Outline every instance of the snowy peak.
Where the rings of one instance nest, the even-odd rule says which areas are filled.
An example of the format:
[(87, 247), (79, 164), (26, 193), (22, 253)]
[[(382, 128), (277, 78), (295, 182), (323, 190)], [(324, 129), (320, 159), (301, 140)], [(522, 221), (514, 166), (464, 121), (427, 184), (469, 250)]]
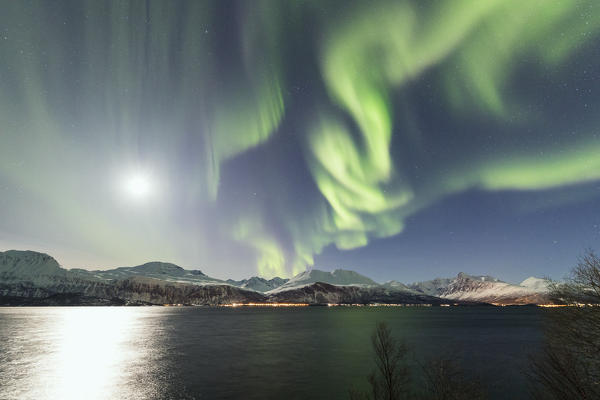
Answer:
[(491, 289), (493, 290), (502, 288), (507, 285), (513, 286), (498, 280), (498, 279), (487, 276), (473, 276), (462, 273), (459, 273), (456, 279), (453, 280), (444, 291), (443, 295), (447, 296), (459, 293), (471, 293)]
[(438, 296), (443, 293), (452, 281), (452, 279), (448, 278), (437, 278), (427, 281), (419, 282), (408, 285), (409, 288), (418, 292), (431, 296)]
[(422, 292), (420, 292), (416, 291), (408, 286), (400, 282), (394, 280), (390, 281), (389, 281), (382, 284), (381, 287), (391, 291), (395, 291), (411, 293), (417, 294)]
[(33, 277), (57, 275), (64, 275), (65, 272), (54, 258), (46, 254), (32, 251), (9, 250), (4, 252), (0, 252), (0, 276), (5, 278), (12, 277)]
[(467, 300), (506, 304), (522, 304), (540, 302), (544, 290), (535, 290), (530, 287), (519, 285), (510, 284), (491, 277), (484, 277), (478, 276), (474, 277), (464, 274), (460, 275), (451, 282), (441, 295), (441, 297), (460, 300)]
[(404, 284), (400, 282), (393, 280), (391, 281), (389, 281), (382, 284), (383, 287), (392, 288), (402, 289), (406, 290), (410, 290), (407, 285)]
[(353, 271), (340, 269), (336, 269), (331, 273), (332, 277), (336, 280), (338, 285), (352, 285), (356, 284), (369, 285), (378, 285), (377, 283), (369, 278), (358, 273)]
[(460, 272), (456, 278), (448, 279), (444, 279), (438, 278), (434, 280), (410, 284), (408, 287), (424, 294), (436, 296), (448, 299), (505, 304), (519, 304), (542, 303), (547, 301), (546, 297), (548, 280), (532, 277), (525, 280), (519, 285), (511, 284), (490, 276), (475, 276)]
[(337, 269), (331, 272), (322, 271), (315, 269), (302, 272), (291, 279), (286, 285), (295, 285), (305, 283), (323, 282), (335, 285), (377, 285), (377, 283), (367, 277), (350, 270)]
[(241, 288), (248, 289), (260, 292), (266, 292), (277, 288), (289, 281), (286, 279), (276, 277), (269, 280), (259, 277), (255, 276), (250, 278), (239, 281), (235, 281), (230, 279), (225, 282)]
[(544, 292), (548, 290), (548, 286), (551, 282), (551, 281), (547, 279), (537, 278), (532, 276), (526, 279), (520, 283), (520, 286), (522, 286), (533, 290), (539, 292)]
[(206, 277), (205, 274), (198, 270), (186, 270), (181, 267), (171, 263), (157, 262), (150, 262), (134, 267), (125, 267), (117, 268), (116, 271), (130, 272), (140, 274), (145, 274), (179, 276), (183, 276), (189, 274)]
[(128, 267), (120, 267), (115, 269), (92, 271), (91, 272), (96, 277), (109, 280), (130, 278), (135, 277), (142, 277), (159, 279), (167, 281), (174, 282), (197, 284), (215, 283), (224, 284), (225, 282), (208, 276), (199, 270), (188, 270), (172, 263), (156, 262), (149, 262), (138, 266)]
[(307, 270), (293, 277), (286, 283), (276, 289), (278, 291), (301, 287), (312, 283), (321, 282), (339, 286), (349, 286), (353, 285), (366, 286), (379, 286), (376, 282), (367, 277), (350, 270), (337, 269), (331, 272), (314, 269), (310, 270)]

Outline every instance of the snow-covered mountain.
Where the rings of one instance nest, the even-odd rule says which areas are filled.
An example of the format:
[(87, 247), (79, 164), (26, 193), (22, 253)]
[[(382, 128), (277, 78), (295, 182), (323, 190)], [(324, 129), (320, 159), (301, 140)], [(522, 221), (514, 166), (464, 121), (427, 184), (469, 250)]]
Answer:
[(134, 277), (143, 277), (154, 278), (172, 282), (187, 283), (199, 285), (212, 284), (227, 284), (224, 281), (214, 278), (208, 276), (199, 270), (188, 270), (171, 263), (159, 262), (149, 262), (138, 266), (128, 267), (121, 267), (109, 270), (101, 270), (89, 271), (78, 269), (76, 271), (82, 274), (88, 273), (97, 278), (108, 280), (124, 279)]
[(250, 278), (239, 281), (229, 279), (225, 282), (231, 285), (260, 292), (266, 292), (278, 288), (290, 280), (278, 277), (273, 278), (268, 280), (263, 278), (254, 276)]
[(283, 291), (302, 287), (312, 283), (320, 282), (340, 286), (362, 286), (366, 287), (373, 286), (378, 286), (379, 284), (367, 277), (350, 270), (337, 269), (331, 272), (328, 272), (315, 269), (310, 269), (298, 274), (279, 287), (269, 292), (270, 293)]
[(542, 303), (547, 301), (546, 297), (548, 281), (543, 279), (531, 277), (525, 280), (521, 284), (517, 285), (504, 282), (496, 278), (488, 276), (473, 276), (460, 272), (456, 278), (448, 279), (437, 279), (430, 281), (415, 283), (409, 285), (410, 288), (422, 293), (443, 298), (458, 300), (505, 304), (519, 304)]
[(28, 251), (8, 250), (10, 251), (0, 252), (0, 281), (28, 280), (29, 281), (43, 283), (48, 280), (66, 276), (67, 272), (59, 266), (58, 262), (49, 255), (32, 251)]
[(413, 289), (409, 288), (406, 284), (393, 280), (381, 284), (381, 286), (388, 289), (400, 291), (415, 292)]
[(334, 285), (322, 282), (316, 282), (290, 288), (286, 290), (275, 290), (268, 293), (270, 301), (288, 303), (329, 304), (367, 304), (371, 303), (392, 304), (430, 304), (434, 305), (445, 304), (455, 302), (444, 299), (426, 295), (408, 290), (390, 289), (383, 286), (385, 285)]
[(265, 301), (265, 297), (259, 293), (232, 286), (197, 271), (186, 270), (173, 264), (154, 262), (135, 267), (124, 267), (106, 271), (68, 270), (61, 268), (56, 260), (46, 254), (28, 251), (12, 251), (0, 252), (0, 304), (91, 304), (163, 304), (182, 303), (204, 305), (228, 304), (234, 302), (248, 302)]
[(541, 292), (545, 292), (548, 290), (548, 286), (550, 282), (548, 279), (545, 279), (533, 277), (529, 277), (521, 282), (519, 285), (525, 287), (529, 288), (535, 291)]
[(171, 263), (151, 262), (138, 266), (92, 271), (80, 269), (65, 270), (49, 255), (35, 252), (10, 250), (0, 253), (0, 304), (154, 304), (177, 303), (213, 305), (243, 302), (374, 303), (407, 303), (480, 302), (504, 304), (515, 304), (546, 303), (547, 280), (531, 277), (516, 285), (507, 283), (488, 276), (472, 276), (460, 272), (456, 278), (437, 279), (408, 285), (395, 281), (380, 284), (367, 277), (352, 271), (339, 269), (329, 272), (314, 269), (305, 271), (289, 279), (275, 278), (268, 280), (258, 277), (237, 281), (230, 280), (224, 281), (210, 277), (198, 270), (187, 270)]

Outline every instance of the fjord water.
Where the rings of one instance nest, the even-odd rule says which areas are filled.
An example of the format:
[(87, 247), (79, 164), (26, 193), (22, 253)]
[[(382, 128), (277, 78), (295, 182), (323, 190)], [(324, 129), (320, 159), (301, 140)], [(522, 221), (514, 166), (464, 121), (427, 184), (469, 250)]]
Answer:
[(350, 386), (364, 387), (367, 374), (374, 368), (369, 337), (377, 321), (387, 321), (396, 336), (404, 339), (413, 348), (410, 358), (415, 365), (435, 356), (459, 357), (465, 370), (483, 381), (493, 399), (527, 398), (526, 379), (523, 372), (527, 364), (527, 355), (536, 351), (541, 341), (540, 322), (542, 310), (537, 308), (453, 307), (412, 308), (378, 307), (237, 308), (165, 307), (32, 307), (28, 308), (0, 308), (0, 399), (289, 399), (347, 399)]

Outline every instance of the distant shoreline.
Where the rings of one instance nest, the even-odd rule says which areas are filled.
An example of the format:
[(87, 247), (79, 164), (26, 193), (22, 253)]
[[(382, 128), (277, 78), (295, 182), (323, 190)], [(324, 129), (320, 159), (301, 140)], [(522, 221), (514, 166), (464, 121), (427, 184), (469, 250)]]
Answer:
[(158, 304), (139, 302), (129, 302), (118, 299), (94, 299), (83, 296), (75, 296), (71, 297), (63, 296), (59, 299), (53, 296), (49, 298), (36, 298), (0, 297), (0, 307), (6, 308), (15, 307), (174, 307), (189, 308), (193, 307), (214, 308), (260, 308), (264, 309), (275, 308), (302, 308), (306, 307), (351, 308), (376, 307), (408, 308), (455, 307), (538, 307), (542, 308), (551, 307), (556, 307), (556, 305), (524, 304), (508, 304), (472, 303), (437, 304), (429, 303), (408, 303), (404, 304), (396, 303), (278, 303), (274, 302), (256, 303), (234, 303), (212, 304), (186, 304), (182, 303), (166, 304)]

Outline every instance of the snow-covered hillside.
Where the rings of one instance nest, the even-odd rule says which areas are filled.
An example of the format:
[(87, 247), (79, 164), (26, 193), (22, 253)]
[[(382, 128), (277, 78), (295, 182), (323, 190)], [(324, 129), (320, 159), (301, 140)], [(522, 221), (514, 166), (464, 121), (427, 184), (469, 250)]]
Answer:
[(521, 286), (532, 289), (532, 290), (540, 292), (545, 292), (548, 290), (548, 286), (550, 282), (549, 280), (540, 278), (533, 277), (529, 277), (520, 283), (520, 287)]
[(268, 280), (260, 277), (255, 276), (250, 278), (239, 281), (228, 279), (226, 283), (239, 287), (260, 292), (266, 292), (277, 288), (288, 282), (289, 279), (287, 279), (276, 277)]
[(313, 269), (305, 271), (288, 280), (280, 278), (267, 279), (255, 277), (239, 281), (214, 279), (198, 270), (187, 270), (171, 263), (151, 262), (138, 266), (92, 271), (80, 269), (67, 270), (60, 267), (59, 263), (49, 255), (30, 251), (12, 251), (0, 252), (0, 296), (5, 298), (42, 299), (58, 295), (83, 296), (93, 303), (92, 298), (121, 302), (139, 302), (153, 304), (169, 303), (218, 304), (247, 301), (326, 302), (417, 302), (434, 303), (432, 299), (461, 302), (480, 302), (506, 304), (547, 303), (548, 280), (531, 277), (517, 285), (504, 282), (489, 276), (472, 276), (460, 272), (456, 278), (442, 278), (406, 285), (397, 281), (389, 281), (381, 285), (369, 278), (353, 271), (339, 269), (329, 272)]
[(432, 280), (414, 283), (407, 285), (409, 288), (428, 295), (435, 296), (439, 296), (448, 286), (452, 280), (451, 278), (437, 278)]
[[(224, 281), (214, 278), (208, 276), (199, 270), (188, 270), (171, 263), (157, 262), (149, 262), (138, 266), (130, 267), (121, 267), (109, 270), (103, 270), (89, 271), (89, 273), (98, 278), (109, 280), (122, 279), (133, 277), (143, 277), (154, 278), (167, 281), (199, 285), (212, 284), (227, 284)], [(84, 270), (77, 270), (84, 273)]]
[(492, 303), (511, 304), (519, 304), (538, 303), (546, 301), (545, 297), (548, 281), (540, 278), (530, 277), (518, 285), (507, 283), (493, 277), (485, 276), (473, 276), (463, 273), (459, 273), (457, 277), (452, 279), (437, 279), (429, 281), (411, 284), (409, 287), (422, 293), (449, 299)]
[(0, 283), (5, 282), (25, 281), (34, 283), (37, 285), (46, 285), (66, 278), (68, 274), (67, 271), (61, 268), (56, 260), (49, 255), (32, 251), (8, 250), (10, 251), (0, 252)]
[(211, 305), (228, 304), (233, 302), (266, 301), (265, 295), (229, 285), (224, 282), (207, 276), (201, 272), (186, 270), (173, 264), (153, 262), (134, 267), (125, 267), (104, 271), (90, 271), (79, 269), (68, 270), (61, 268), (57, 261), (47, 254), (28, 251), (12, 251), (0, 252), (0, 304), (66, 304), (107, 304), (107, 299), (110, 304), (163, 304), (181, 303)]
[(362, 286), (366, 287), (373, 286), (378, 286), (378, 283), (365, 276), (349, 270), (337, 269), (331, 272), (328, 272), (315, 269), (311, 269), (298, 274), (292, 278), (287, 282), (279, 287), (269, 292), (269, 293), (273, 293), (302, 287), (312, 283), (321, 282), (339, 286)]

